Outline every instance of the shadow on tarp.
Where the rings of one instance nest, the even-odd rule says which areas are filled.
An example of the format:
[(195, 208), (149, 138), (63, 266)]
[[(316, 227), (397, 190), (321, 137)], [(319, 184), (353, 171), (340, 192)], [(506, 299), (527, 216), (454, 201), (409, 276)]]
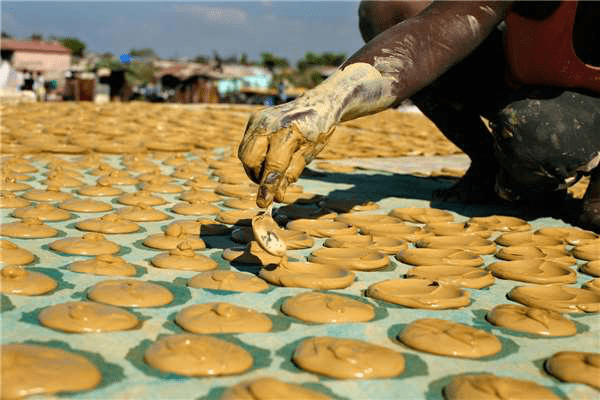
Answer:
[(499, 201), (494, 203), (482, 204), (466, 204), (462, 202), (441, 201), (432, 199), (435, 191), (451, 188), (455, 181), (439, 177), (422, 177), (406, 174), (380, 173), (371, 174), (359, 173), (346, 174), (338, 173), (329, 173), (314, 178), (309, 176), (303, 179), (329, 182), (329, 183), (354, 185), (348, 189), (337, 189), (330, 192), (328, 197), (347, 200), (352, 199), (376, 202), (388, 198), (398, 198), (422, 200), (429, 201), (431, 207), (448, 210), (467, 217), (496, 215), (498, 214), (516, 216), (528, 220), (534, 219), (545, 216), (561, 219), (568, 223), (573, 221), (579, 207), (580, 201), (571, 199), (566, 199), (565, 204), (558, 207), (552, 204), (546, 204), (544, 198), (537, 202), (535, 207), (525, 204), (511, 203)]
[[(124, 369), (119, 365), (107, 362), (100, 354), (94, 353), (72, 348), (68, 343), (62, 341), (54, 340), (45, 342), (41, 341), (27, 340), (22, 343), (27, 344), (45, 346), (55, 348), (77, 354), (83, 356), (95, 365), (100, 371), (102, 376), (102, 380), (98, 386), (89, 390), (97, 390), (122, 381), (125, 379)], [(77, 395), (81, 395), (81, 392), (76, 392), (72, 393), (61, 393), (62, 396)]]

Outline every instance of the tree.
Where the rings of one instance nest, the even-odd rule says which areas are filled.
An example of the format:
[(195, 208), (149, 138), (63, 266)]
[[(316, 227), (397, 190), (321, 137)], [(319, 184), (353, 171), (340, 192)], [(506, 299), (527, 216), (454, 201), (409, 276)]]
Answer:
[(71, 50), (72, 55), (76, 57), (83, 57), (86, 46), (82, 41), (76, 38), (70, 37), (65, 37), (60, 39), (61, 44), (65, 47)]
[(4, 31), (1, 31), (1, 37), (4, 38), (8, 38), (6, 39), (13, 38), (13, 36)]
[(40, 33), (33, 33), (30, 37), (31, 41), (32, 40), (42, 41), (43, 39), (43, 35)]
[(130, 57), (152, 58), (156, 57), (156, 55), (153, 49), (149, 48), (143, 48), (141, 49), (131, 49), (129, 53)]
[(250, 65), (251, 63), (249, 59), (248, 60), (248, 55), (246, 53), (242, 53), (239, 60), (240, 64), (245, 65)]
[(303, 71), (310, 67), (315, 66), (332, 66), (336, 67), (342, 64), (346, 58), (346, 54), (342, 53), (325, 52), (320, 55), (312, 52), (308, 52), (304, 54), (304, 58), (298, 61), (297, 65), (298, 71)]
[(261, 65), (270, 69), (277, 67), (285, 67), (289, 66), (288, 60), (284, 58), (276, 56), (269, 52), (262, 52), (261, 55)]

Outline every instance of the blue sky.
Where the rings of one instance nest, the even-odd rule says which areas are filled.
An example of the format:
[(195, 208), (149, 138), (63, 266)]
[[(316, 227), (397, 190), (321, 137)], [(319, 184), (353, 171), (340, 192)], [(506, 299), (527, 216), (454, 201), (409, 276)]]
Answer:
[(260, 52), (269, 51), (295, 62), (307, 51), (321, 52), (326, 51), (342, 52), (350, 55), (363, 45), (358, 29), (358, 1), (248, 1), (244, 2), (204, 1), (181, 2), (171, 1), (73, 1), (69, 2), (47, 1), (38, 2), (1, 0), (0, 4), (2, 15), (1, 29), (16, 37), (27, 37), (36, 32), (48, 35), (78, 37), (86, 43), (89, 50), (96, 52), (111, 52), (116, 55), (127, 52), (132, 48), (152, 47), (161, 57), (192, 57), (199, 54), (211, 55), (214, 49), (223, 57), (244, 52), (252, 59), (259, 59)]

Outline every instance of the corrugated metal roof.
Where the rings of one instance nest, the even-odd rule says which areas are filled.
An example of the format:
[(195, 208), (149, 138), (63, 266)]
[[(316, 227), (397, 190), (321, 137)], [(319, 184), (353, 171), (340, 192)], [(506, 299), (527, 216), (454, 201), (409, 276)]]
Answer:
[(8, 50), (28, 52), (44, 53), (71, 54), (71, 50), (63, 46), (59, 43), (55, 42), (33, 41), (25, 41), (3, 38), (0, 41), (0, 48), (4, 50)]

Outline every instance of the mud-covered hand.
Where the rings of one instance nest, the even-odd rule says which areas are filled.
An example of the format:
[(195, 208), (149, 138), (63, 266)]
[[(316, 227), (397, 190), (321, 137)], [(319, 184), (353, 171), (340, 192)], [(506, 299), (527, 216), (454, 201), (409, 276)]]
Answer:
[(260, 111), (251, 116), (238, 151), (238, 155), (249, 177), (255, 182), (260, 184), (257, 197), (257, 204), (260, 208), (269, 206), (273, 200), (281, 201), (289, 184), (297, 180), (305, 167), (325, 146), (337, 123), (383, 110), (393, 104), (397, 99), (392, 93), (392, 79), (384, 77), (376, 68), (369, 64), (360, 62), (343, 66), (321, 84), (289, 103)]
[(334, 130), (335, 121), (328, 106), (315, 99), (300, 98), (288, 103), (259, 111), (252, 115), (247, 124), (244, 136), (238, 150), (238, 155), (248, 175), (252, 180), (260, 185), (257, 197), (257, 205), (264, 208), (271, 204), (275, 200), (281, 202), (289, 184), (294, 182), (298, 179), (304, 168), (323, 148)]

